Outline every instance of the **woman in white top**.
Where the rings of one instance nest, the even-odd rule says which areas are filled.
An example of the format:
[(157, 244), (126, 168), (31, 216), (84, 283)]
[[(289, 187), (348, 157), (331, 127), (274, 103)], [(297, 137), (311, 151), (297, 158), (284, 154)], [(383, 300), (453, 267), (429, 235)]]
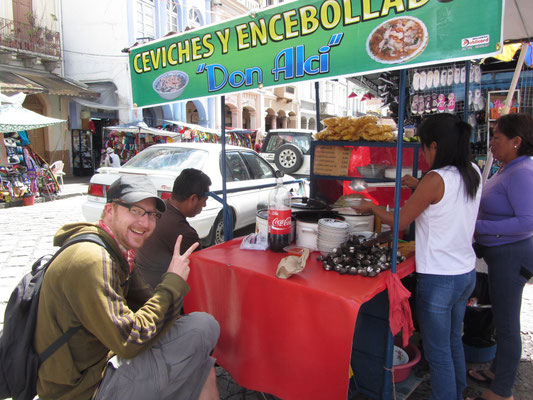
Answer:
[[(400, 211), (399, 229), (404, 230), (412, 221), (416, 222), (416, 263), (417, 279), (416, 310), (423, 343), (424, 353), (430, 367), (432, 389), (431, 400), (463, 399), (463, 392), (466, 387), (466, 371), (461, 329), (467, 302), (475, 286), (475, 256), (472, 246), (472, 239), (481, 196), (481, 176), (476, 166), (471, 163), (470, 142), (471, 126), (450, 114), (437, 114), (428, 117), (422, 121), (417, 132), (421, 140), (423, 153), (430, 167), (428, 173), (419, 181), (411, 176), (404, 177), (401, 183), (416, 189)], [(385, 224), (393, 225), (393, 214), (374, 204), (365, 204), (355, 209), (361, 212), (374, 212)]]

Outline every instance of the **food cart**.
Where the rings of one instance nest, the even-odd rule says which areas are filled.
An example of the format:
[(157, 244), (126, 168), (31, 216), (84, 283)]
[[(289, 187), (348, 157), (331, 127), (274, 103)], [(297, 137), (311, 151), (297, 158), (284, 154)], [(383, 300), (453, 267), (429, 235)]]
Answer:
[[(335, 1), (328, 0), (282, 4), (226, 22), (162, 39), (131, 49), (130, 56), (133, 103), (141, 107), (205, 96), (222, 95), (222, 111), (226, 93), (312, 80), (400, 69), (400, 99), (405, 99), (406, 68), (442, 63), (446, 60), (469, 60), (498, 53), (502, 47), (501, 29), (503, 6), (500, 0), (475, 0), (460, 2), (420, 0), (390, 1)], [(352, 390), (375, 398), (388, 399), (394, 396), (392, 381), (393, 336), (389, 327), (389, 302), (386, 289), (390, 276), (402, 278), (415, 270), (412, 256), (397, 266), (394, 256), (391, 269), (373, 278), (335, 274), (324, 270), (315, 255), (309, 258), (305, 270), (287, 280), (275, 278), (276, 268), (283, 255), (274, 253), (241, 250), (239, 238), (194, 254), (191, 258), (190, 292), (185, 299), (187, 312), (198, 310), (210, 312), (221, 324), (221, 335), (214, 354), (218, 361), (241, 385), (288, 399), (345, 399), (349, 394), (349, 370), (353, 368), (355, 386)], [(398, 226), (403, 146), (403, 118), (406, 104), (400, 100), (398, 135), (395, 143), (396, 165), (392, 254), (396, 254), (398, 247)], [(324, 173), (321, 178), (341, 183), (355, 178), (347, 173)], [(360, 146), (365, 143), (332, 143), (313, 146)], [(488, 10), (481, 18), (472, 19), (480, 10)], [(224, 147), (225, 135), (223, 121), (221, 142)]]

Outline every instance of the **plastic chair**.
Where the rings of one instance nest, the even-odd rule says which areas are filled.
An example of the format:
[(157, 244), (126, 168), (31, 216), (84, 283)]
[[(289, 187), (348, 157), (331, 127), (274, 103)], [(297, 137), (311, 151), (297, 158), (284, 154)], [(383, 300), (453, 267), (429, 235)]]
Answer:
[(67, 174), (63, 171), (64, 165), (63, 161), (59, 160), (57, 161), (56, 161), (50, 165), (50, 169), (52, 172), (54, 176), (62, 188), (64, 184), (63, 180), (63, 176)]

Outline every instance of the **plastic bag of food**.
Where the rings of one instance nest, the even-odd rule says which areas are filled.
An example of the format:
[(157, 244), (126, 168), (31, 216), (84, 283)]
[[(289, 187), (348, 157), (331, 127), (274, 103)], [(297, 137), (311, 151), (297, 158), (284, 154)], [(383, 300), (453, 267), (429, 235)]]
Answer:
[(263, 250), (263, 251), (268, 249), (268, 244), (267, 237), (258, 233), (251, 233), (244, 238), (241, 243), (240, 249), (255, 250)]

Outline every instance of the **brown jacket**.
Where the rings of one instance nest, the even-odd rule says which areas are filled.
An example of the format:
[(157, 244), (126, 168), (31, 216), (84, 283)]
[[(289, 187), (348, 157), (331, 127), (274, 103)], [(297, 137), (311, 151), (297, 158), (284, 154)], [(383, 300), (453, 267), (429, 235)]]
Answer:
[[(124, 358), (132, 358), (150, 347), (160, 336), (178, 318), (184, 297), (189, 290), (188, 284), (176, 274), (166, 273), (155, 291), (150, 290), (135, 269), (130, 276), (128, 264), (122, 256), (120, 260), (113, 260), (103, 247), (93, 243), (79, 243), (69, 247), (58, 256), (46, 273), (41, 290), (35, 339), (36, 352), (41, 352), (71, 327), (83, 326), (78, 332), (40, 367), (37, 391), (40, 399), (90, 399), (102, 377), (107, 360), (115, 354)], [(66, 224), (54, 237), (54, 245), (61, 246), (69, 239), (83, 233), (95, 233), (114, 246), (117, 254), (121, 254), (116, 241), (98, 226), (86, 223)]]

